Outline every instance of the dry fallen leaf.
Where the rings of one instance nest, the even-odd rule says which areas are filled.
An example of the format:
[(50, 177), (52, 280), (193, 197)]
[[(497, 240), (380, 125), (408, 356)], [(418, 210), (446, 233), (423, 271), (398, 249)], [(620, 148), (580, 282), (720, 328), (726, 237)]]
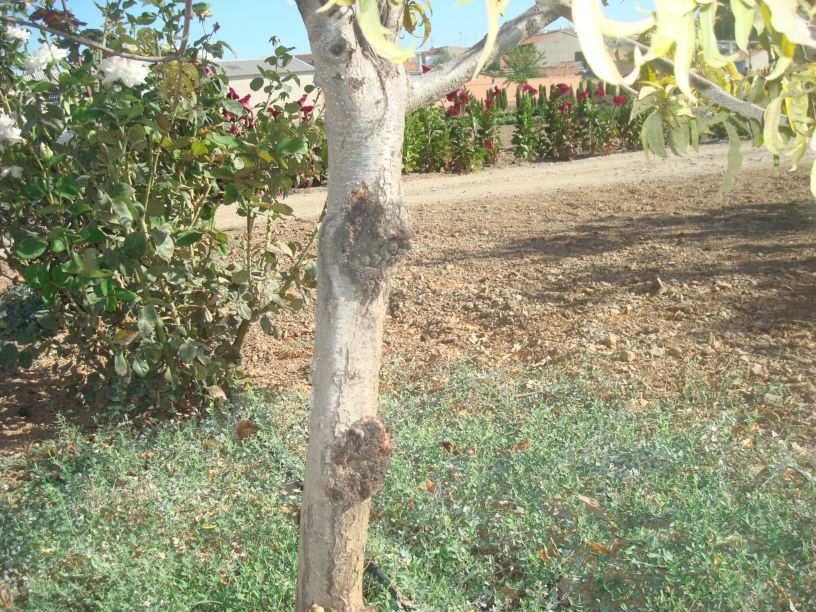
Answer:
[(537, 556), (539, 560), (543, 563), (549, 561), (550, 557), (548, 550), (546, 546), (542, 546), (537, 552)]
[(428, 492), (429, 493), (434, 493), (436, 490), (436, 486), (430, 479), (426, 479), (426, 480), (418, 486), (419, 490)]
[(242, 420), (237, 424), (236, 428), (236, 432), (240, 440), (245, 440), (251, 436), (259, 431), (261, 427), (246, 420)]
[(607, 554), (612, 553), (610, 549), (598, 543), (590, 541), (586, 541), (586, 544), (590, 549), (599, 554)]
[(603, 510), (599, 502), (592, 498), (582, 495), (576, 495), (577, 499), (584, 504), (587, 510), (598, 515), (603, 514)]

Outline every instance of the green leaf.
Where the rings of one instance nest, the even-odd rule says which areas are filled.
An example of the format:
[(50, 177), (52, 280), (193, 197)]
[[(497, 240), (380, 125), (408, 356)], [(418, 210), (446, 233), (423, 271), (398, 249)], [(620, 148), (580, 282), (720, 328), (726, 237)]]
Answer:
[(249, 307), (246, 303), (240, 303), (237, 309), (239, 315), (242, 319), (249, 320), (251, 319), (252, 315), (251, 309)]
[(145, 378), (149, 372), (149, 366), (147, 362), (144, 358), (137, 357), (133, 359), (131, 366), (134, 372), (137, 376), (141, 378)]
[(163, 260), (168, 263), (172, 260), (175, 248), (174, 241), (168, 232), (156, 229), (151, 232), (151, 236), (154, 242), (156, 254)]
[(40, 289), (48, 284), (50, 279), (48, 271), (44, 265), (39, 263), (29, 265), (25, 269), (23, 275), (28, 285), (36, 289)]
[(271, 334), (273, 330), (273, 326), (271, 321), (268, 315), (264, 314), (260, 319), (260, 325), (263, 331), (268, 334)]
[(115, 291), (115, 296), (117, 300), (128, 302), (136, 300), (138, 296), (135, 292), (124, 288), (117, 288)]
[(27, 238), (19, 243), (15, 251), (18, 257), (24, 260), (29, 260), (34, 259), (42, 255), (48, 249), (48, 242), (38, 238)]
[(57, 330), (59, 327), (59, 323), (56, 315), (49, 311), (41, 311), (35, 315), (35, 319), (39, 326), (46, 330), (53, 331)]
[(69, 177), (60, 177), (56, 183), (56, 191), (59, 196), (65, 199), (74, 200), (79, 194), (81, 186)]
[(149, 339), (152, 335), (159, 321), (158, 315), (156, 309), (151, 305), (144, 305), (141, 310), (137, 322), (137, 328), (144, 339)]
[(93, 210), (91, 206), (86, 203), (82, 202), (76, 202), (66, 207), (66, 209), (72, 216), (77, 216), (84, 213), (89, 212)]
[(207, 136), (208, 139), (217, 144), (222, 146), (226, 146), (230, 148), (241, 148), (241, 143), (238, 139), (233, 136), (214, 132), (210, 132)]
[(231, 278), (231, 282), (238, 285), (247, 283), (250, 279), (250, 272), (246, 269), (241, 269), (232, 273)]
[(112, 209), (120, 225), (128, 229), (133, 226), (134, 216), (132, 206), (135, 189), (124, 183), (117, 183), (108, 195), (111, 202)]
[(289, 206), (281, 202), (274, 202), (272, 205), (273, 212), (284, 215), (293, 215), (293, 209)]
[(191, 151), (192, 155), (196, 157), (200, 157), (210, 153), (208, 148), (202, 141), (195, 139), (191, 141)]
[(0, 364), (7, 368), (11, 368), (16, 364), (19, 352), (16, 346), (11, 343), (4, 343), (0, 349)]
[(668, 156), (666, 151), (663, 130), (662, 117), (659, 111), (654, 111), (644, 122), (641, 134), (641, 137), (645, 150), (650, 151), (661, 158), (665, 158)]
[(227, 99), (222, 100), (222, 104), (228, 112), (239, 116), (243, 114), (245, 109), (237, 100)]
[(264, 83), (264, 79), (261, 77), (256, 77), (250, 81), (249, 87), (253, 91), (258, 91), (263, 87)]
[(276, 156), (282, 157), (285, 156), (302, 155), (308, 153), (308, 146), (306, 142), (300, 138), (296, 137), (291, 137), (278, 142), (274, 149)]
[(143, 233), (137, 232), (128, 235), (123, 242), (122, 253), (126, 256), (135, 259), (139, 259), (144, 255), (146, 248), (146, 239)]
[(192, 363), (196, 358), (198, 350), (195, 343), (188, 340), (183, 343), (179, 346), (178, 352), (179, 356), (184, 363)]
[(188, 230), (181, 233), (176, 241), (176, 246), (181, 247), (185, 247), (195, 243), (200, 240), (203, 236), (203, 232), (196, 230)]
[(114, 360), (114, 367), (116, 374), (122, 377), (126, 376), (128, 372), (128, 365), (126, 360), (121, 352), (116, 352)]

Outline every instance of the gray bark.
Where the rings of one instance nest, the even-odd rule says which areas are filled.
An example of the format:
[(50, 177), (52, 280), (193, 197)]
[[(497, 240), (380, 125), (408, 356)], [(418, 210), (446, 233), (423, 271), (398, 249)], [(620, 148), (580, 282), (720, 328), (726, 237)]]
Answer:
[[(358, 611), (364, 609), (362, 591), (365, 545), (371, 498), (382, 486), (391, 449), (390, 433), (377, 415), (378, 389), (382, 343), (391, 269), (410, 245), (410, 227), (401, 187), (402, 149), (405, 116), (412, 89), (404, 69), (377, 56), (366, 44), (349, 9), (337, 8), (325, 14), (317, 14), (318, 0), (299, 0), (299, 7), (309, 34), (316, 71), (316, 82), (322, 89), (326, 104), (324, 116), (329, 150), (328, 204), (318, 243), (318, 292), (312, 386), (312, 410), (301, 513), (296, 610)], [(502, 30), (514, 29), (511, 37), (504, 36), (502, 49), (521, 40), (520, 33), (546, 22), (539, 10)], [(457, 90), (472, 74), (477, 56), (475, 51), (468, 55), (472, 62), (469, 70), (462, 66), (443, 85)], [(396, 38), (400, 11), (391, 7), (385, 12)], [(425, 101), (430, 99), (442, 85), (426, 80)]]
[(326, 99), (325, 118), (330, 160), (327, 210), (318, 244), (319, 285), (312, 383), (312, 412), (300, 528), (297, 610), (309, 610), (314, 604), (327, 610), (354, 611), (363, 609), (362, 584), (365, 544), (371, 497), (382, 486), (391, 449), (390, 435), (377, 416), (378, 381), (390, 269), (409, 246), (410, 229), (401, 189), (401, 158), (407, 85), (404, 69), (374, 55), (341, 11), (333, 17), (312, 17), (328, 22), (309, 30), (315, 56), (316, 80)]

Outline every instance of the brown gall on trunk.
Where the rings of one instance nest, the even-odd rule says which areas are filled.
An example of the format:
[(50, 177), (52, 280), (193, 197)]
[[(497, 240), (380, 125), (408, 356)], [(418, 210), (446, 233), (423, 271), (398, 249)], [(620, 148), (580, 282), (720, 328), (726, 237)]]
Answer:
[(364, 182), (351, 195), (347, 206), (343, 213), (344, 219), (340, 239), (340, 264), (352, 283), (368, 301), (375, 299), (383, 288), (388, 272), (411, 247), (411, 231), (406, 208), (402, 202), (396, 203), (383, 202), (383, 196), (369, 189)]
[(390, 431), (377, 416), (360, 418), (336, 438), (331, 448), (331, 475), (326, 494), (333, 504), (342, 507), (350, 507), (369, 499), (383, 487), (387, 469), (393, 449)]

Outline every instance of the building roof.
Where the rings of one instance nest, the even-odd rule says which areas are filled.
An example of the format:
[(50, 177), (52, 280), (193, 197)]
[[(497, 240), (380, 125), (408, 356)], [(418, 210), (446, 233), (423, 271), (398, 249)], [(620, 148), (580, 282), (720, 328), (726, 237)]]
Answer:
[[(265, 58), (259, 58), (255, 59), (235, 60), (221, 60), (216, 62), (222, 67), (229, 78), (256, 77), (259, 73), (258, 66), (268, 66), (265, 62)], [(289, 72), (298, 74), (314, 72), (314, 68), (309, 64), (294, 56), (285, 69)]]

